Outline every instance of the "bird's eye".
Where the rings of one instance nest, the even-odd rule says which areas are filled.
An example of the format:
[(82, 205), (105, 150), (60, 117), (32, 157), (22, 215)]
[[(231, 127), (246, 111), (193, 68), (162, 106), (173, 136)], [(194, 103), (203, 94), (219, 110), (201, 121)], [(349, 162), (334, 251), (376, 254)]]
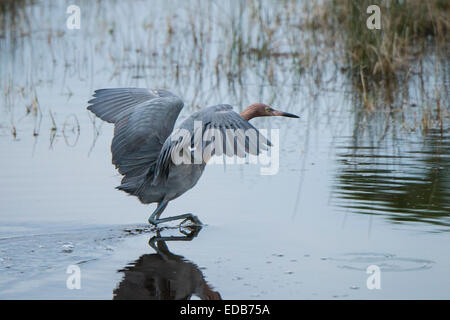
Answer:
[(267, 114), (268, 112), (268, 114), (272, 111), (270, 107), (266, 107), (265, 110)]

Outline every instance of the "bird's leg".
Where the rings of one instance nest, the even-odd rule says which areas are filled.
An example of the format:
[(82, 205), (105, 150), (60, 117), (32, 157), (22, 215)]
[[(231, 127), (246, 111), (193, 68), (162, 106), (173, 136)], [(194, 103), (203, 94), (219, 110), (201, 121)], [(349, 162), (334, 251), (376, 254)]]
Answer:
[(164, 200), (163, 201), (159, 203), (154, 211), (151, 215), (148, 221), (149, 221), (149, 223), (156, 226), (159, 222), (159, 217), (167, 206), (168, 204), (168, 202)]
[(186, 221), (188, 220), (192, 221), (194, 225), (201, 226), (202, 224), (200, 220), (194, 215), (190, 213), (186, 213), (188, 214), (183, 214), (175, 216), (165, 218), (157, 219), (156, 221), (157, 225), (159, 223), (171, 221), (184, 219), (180, 224), (180, 225)]
[(192, 221), (195, 225), (202, 225), (201, 221), (194, 215), (190, 213), (175, 216), (164, 218), (159, 218), (162, 213), (166, 207), (169, 201), (163, 200), (164, 201), (160, 202), (155, 210), (152, 214), (149, 219), (149, 223), (150, 223), (156, 226), (157, 224), (165, 222), (184, 219), (183, 223), (188, 220)]

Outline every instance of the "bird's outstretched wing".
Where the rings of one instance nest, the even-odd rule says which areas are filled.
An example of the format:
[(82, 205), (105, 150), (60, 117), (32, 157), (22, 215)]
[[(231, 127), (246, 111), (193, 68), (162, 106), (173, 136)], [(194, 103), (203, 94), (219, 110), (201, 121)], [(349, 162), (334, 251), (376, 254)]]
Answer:
[(128, 112), (132, 111), (134, 106), (138, 104), (158, 97), (158, 91), (152, 92), (144, 88), (112, 88), (108, 89), (100, 89), (95, 91), (92, 99), (87, 102), (91, 105), (86, 108), (103, 120), (111, 123), (115, 123)]
[(168, 91), (160, 89), (152, 91), (138, 88), (120, 88), (116, 89), (102, 89), (96, 91), (88, 109), (102, 119), (115, 124), (114, 135), (111, 146), (112, 156), (112, 161), (121, 174), (128, 178), (144, 174), (157, 160), (164, 142), (172, 131), (177, 118), (183, 106), (182, 100), (175, 95)]
[[(233, 110), (232, 106), (228, 105), (218, 105), (203, 109), (193, 114), (182, 123), (166, 140), (162, 148), (156, 164), (156, 168), (154, 176), (154, 184), (163, 177), (168, 177), (170, 166), (173, 157), (179, 157), (183, 154), (192, 160), (195, 151), (190, 151), (186, 154), (186, 150), (194, 149), (200, 147), (196, 137), (200, 136), (203, 161), (209, 161), (208, 155), (222, 155), (244, 157), (248, 154), (257, 155), (263, 150), (267, 150), (271, 146), (271, 142), (266, 138), (252, 125)], [(199, 136), (198, 132), (200, 129), (202, 130)]]

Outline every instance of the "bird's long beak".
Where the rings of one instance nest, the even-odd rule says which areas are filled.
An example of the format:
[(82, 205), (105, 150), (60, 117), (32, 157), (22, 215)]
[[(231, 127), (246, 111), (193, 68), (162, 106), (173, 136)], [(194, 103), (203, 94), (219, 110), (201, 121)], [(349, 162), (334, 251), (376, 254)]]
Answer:
[(272, 112), (273, 116), (281, 116), (293, 118), (298, 118), (300, 117), (294, 114), (289, 113), (276, 110), (275, 110)]

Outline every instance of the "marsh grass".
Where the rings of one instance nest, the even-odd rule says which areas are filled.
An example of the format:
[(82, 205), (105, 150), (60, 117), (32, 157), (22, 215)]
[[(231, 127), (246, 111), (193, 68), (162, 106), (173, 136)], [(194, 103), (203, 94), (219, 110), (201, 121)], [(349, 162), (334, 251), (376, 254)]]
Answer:
[[(0, 87), (3, 93), (3, 109), (9, 111), (11, 119), (30, 116), (34, 119), (34, 136), (39, 134), (43, 113), (50, 128), (64, 128), (63, 119), (53, 118), (50, 109), (61, 112), (42, 97), (44, 87), (56, 87), (71, 102), (73, 98), (88, 93), (76, 91), (76, 86), (124, 86), (176, 88), (177, 93), (183, 96), (188, 107), (195, 110), (213, 103), (228, 102), (240, 108), (258, 99), (276, 105), (316, 109), (299, 103), (307, 94), (316, 100), (323, 92), (336, 91), (351, 95), (349, 100), (366, 119), (373, 119), (372, 113), (382, 111), (387, 117), (386, 124), (393, 116), (406, 132), (437, 127), (445, 130), (448, 119), (448, 45), (448, 2), (439, 0), (423, 1), (416, 0), (380, 2), (382, 14), (381, 30), (367, 30), (365, 7), (378, 1), (331, 0), (267, 2), (254, 0), (221, 2), (181, 1), (175, 5), (153, 4), (153, 10), (143, 13), (144, 2), (131, 6), (118, 1), (81, 1), (83, 16), (83, 32), (70, 32), (65, 29), (65, 6), (22, 0), (18, 1), (0, 0), (0, 47), (2, 51)], [(17, 124), (12, 119), (11, 128)], [(364, 121), (355, 125), (363, 127)]]
[[(353, 74), (359, 77), (360, 69), (367, 76), (376, 79), (396, 78), (399, 71), (407, 72), (413, 62), (425, 52), (427, 46), (435, 45), (438, 50), (445, 50), (448, 44), (448, 32), (450, 28), (449, 14), (450, 10), (450, 2), (441, 0), (424, 1), (420, 0), (397, 0), (393, 1), (361, 0), (334, 0), (323, 3), (333, 16), (331, 20), (334, 27), (341, 30), (341, 40), (345, 47), (344, 57)], [(379, 6), (381, 10), (381, 30), (371, 30), (366, 27), (366, 21), (369, 16), (365, 9), (374, 4)]]
[[(353, 88), (354, 101), (369, 118), (371, 113), (381, 111), (399, 118), (403, 128), (408, 131), (420, 129), (425, 132), (432, 128), (439, 128), (441, 132), (445, 131), (449, 115), (449, 88), (448, 84), (450, 39), (448, 34), (450, 27), (450, 2), (441, 0), (422, 1), (418, 0), (399, 0), (391, 1), (369, 0), (333, 0), (316, 3), (313, 7), (311, 18), (305, 26), (326, 36), (334, 46), (336, 55), (342, 71), (347, 75)], [(366, 28), (366, 22), (370, 14), (365, 11), (373, 4), (380, 6), (381, 16), (381, 30)], [(418, 107), (412, 124), (406, 121), (407, 117), (397, 117), (412, 106)]]

